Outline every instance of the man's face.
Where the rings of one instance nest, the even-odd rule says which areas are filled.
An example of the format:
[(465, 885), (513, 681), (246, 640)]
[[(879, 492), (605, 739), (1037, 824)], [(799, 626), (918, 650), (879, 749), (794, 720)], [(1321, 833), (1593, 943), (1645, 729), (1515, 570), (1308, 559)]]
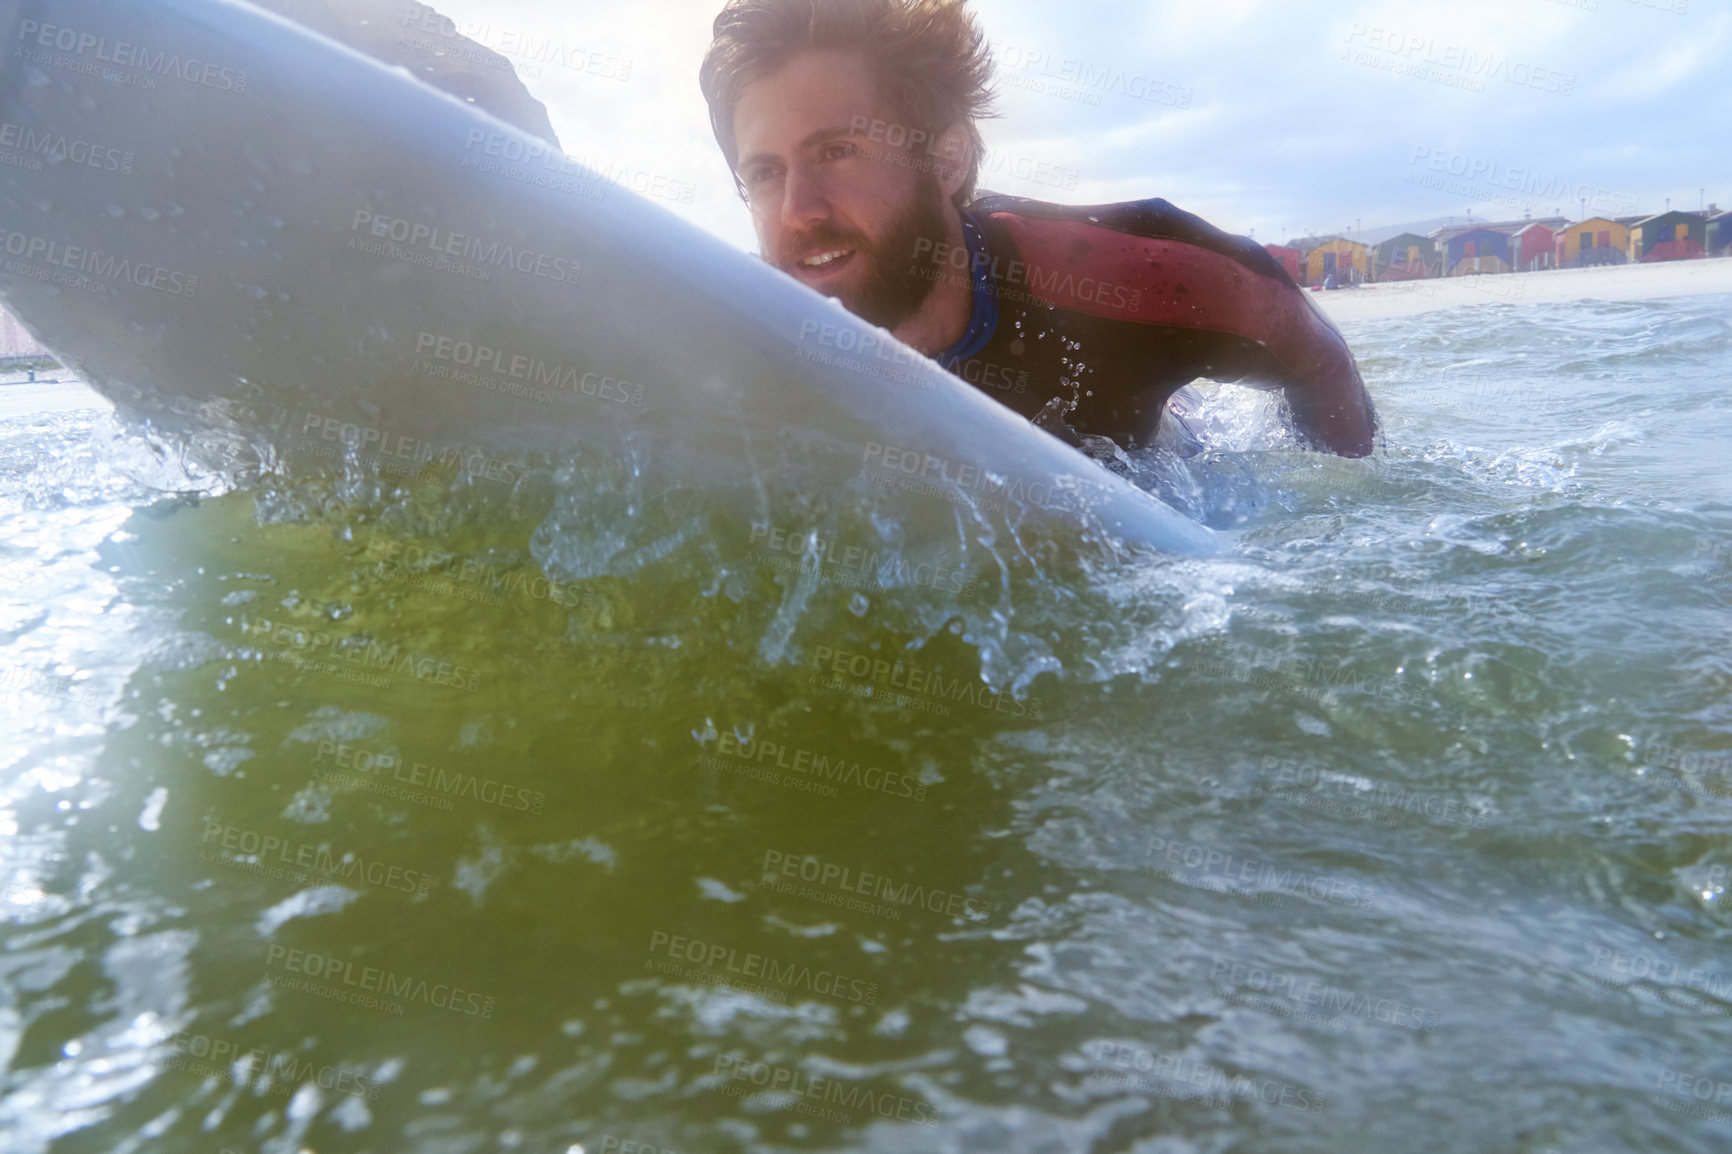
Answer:
[(915, 313), (934, 288), (915, 261), (916, 242), (923, 237), (936, 243), (946, 235), (948, 204), (935, 172), (937, 158), (930, 149), (889, 146), (883, 122), (891, 121), (863, 58), (849, 52), (800, 54), (781, 69), (747, 84), (734, 112), (739, 158), (738, 175), (745, 187), (762, 254), (768, 262), (825, 295), (839, 299), (852, 312), (873, 324), (892, 329)]

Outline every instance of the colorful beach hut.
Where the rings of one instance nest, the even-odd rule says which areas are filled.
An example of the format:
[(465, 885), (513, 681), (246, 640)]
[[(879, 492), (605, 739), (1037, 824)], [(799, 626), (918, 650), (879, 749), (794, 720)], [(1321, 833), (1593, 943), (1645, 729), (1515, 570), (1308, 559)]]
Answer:
[(1458, 234), (1447, 241), (1446, 263), (1447, 275), (1458, 276), (1485, 273), (1505, 273), (1511, 271), (1511, 239), (1508, 234), (1485, 228), (1477, 228)]
[(1640, 222), (1630, 230), (1630, 258), (1635, 261), (1650, 262), (1701, 258), (1706, 255), (1706, 221), (1701, 214), (1679, 211), (1673, 211), (1650, 217)]
[(1378, 281), (1397, 281), (1436, 277), (1440, 271), (1436, 245), (1431, 239), (1411, 233), (1403, 233), (1380, 242), (1372, 250), (1372, 278)]
[(1341, 284), (1368, 279), (1368, 249), (1365, 245), (1335, 236), (1313, 247), (1306, 256), (1307, 284), (1322, 285), (1334, 274)]
[(1302, 255), (1297, 249), (1273, 244), (1263, 246), (1287, 272), (1296, 284), (1302, 284)]
[(1286, 246), (1298, 254), (1299, 276), (1295, 279), (1300, 286), (1309, 286), (1312, 282), (1308, 279), (1309, 254), (1327, 238), (1315, 237), (1303, 237), (1289, 240)]
[(1536, 222), (1520, 228), (1513, 236), (1511, 246), (1512, 253), (1511, 264), (1516, 271), (1534, 271), (1556, 267), (1556, 233), (1544, 224)]
[(1627, 227), (1611, 219), (1595, 217), (1564, 228), (1556, 234), (1555, 248), (1557, 268), (1575, 268), (1628, 263), (1629, 231)]
[(1705, 246), (1710, 256), (1725, 256), (1732, 255), (1732, 212), (1722, 212), (1710, 217), (1705, 232)]

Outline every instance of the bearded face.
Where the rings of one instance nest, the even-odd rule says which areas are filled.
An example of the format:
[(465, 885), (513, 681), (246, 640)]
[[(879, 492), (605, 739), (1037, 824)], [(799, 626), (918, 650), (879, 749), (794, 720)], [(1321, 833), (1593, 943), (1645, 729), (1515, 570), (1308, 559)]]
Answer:
[(892, 146), (864, 129), (894, 117), (883, 105), (866, 63), (854, 53), (806, 53), (744, 87), (734, 114), (739, 158), (735, 173), (744, 188), (763, 256), (768, 262), (817, 291), (838, 300), (864, 320), (891, 330), (914, 315), (934, 291), (936, 281), (922, 274), (915, 255), (946, 239), (954, 213), (941, 182), (938, 158), (918, 148)]
[(772, 264), (828, 296), (836, 298), (853, 313), (872, 324), (891, 330), (913, 315), (932, 292), (937, 280), (925, 275), (916, 257), (917, 243), (923, 237), (930, 241), (944, 235), (946, 203), (935, 177), (925, 173), (914, 184), (907, 202), (893, 209), (877, 236), (827, 220), (799, 233), (788, 233), (775, 238), (776, 250), (769, 258)]

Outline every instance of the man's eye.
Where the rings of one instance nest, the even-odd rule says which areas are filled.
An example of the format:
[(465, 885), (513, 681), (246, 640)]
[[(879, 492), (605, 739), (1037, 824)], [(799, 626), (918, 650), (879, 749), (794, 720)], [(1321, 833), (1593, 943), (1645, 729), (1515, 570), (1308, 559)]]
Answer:
[(857, 146), (851, 142), (835, 141), (824, 146), (821, 155), (825, 160), (841, 160), (858, 154), (859, 150)]
[(772, 165), (758, 165), (747, 169), (743, 175), (744, 181), (749, 185), (759, 185), (775, 177), (779, 171)]

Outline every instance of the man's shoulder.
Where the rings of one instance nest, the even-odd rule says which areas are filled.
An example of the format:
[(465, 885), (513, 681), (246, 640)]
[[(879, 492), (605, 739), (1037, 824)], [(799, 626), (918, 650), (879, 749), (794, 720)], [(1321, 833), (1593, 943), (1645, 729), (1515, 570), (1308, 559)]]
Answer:
[(1189, 245), (1224, 256), (1261, 275), (1291, 283), (1286, 271), (1262, 246), (1249, 238), (1230, 234), (1160, 198), (1095, 205), (1073, 206), (987, 192), (976, 197), (967, 207), (976, 216), (1001, 222), (1014, 218), (1022, 236), (1049, 231), (1073, 234), (1079, 225), (1124, 235)]

